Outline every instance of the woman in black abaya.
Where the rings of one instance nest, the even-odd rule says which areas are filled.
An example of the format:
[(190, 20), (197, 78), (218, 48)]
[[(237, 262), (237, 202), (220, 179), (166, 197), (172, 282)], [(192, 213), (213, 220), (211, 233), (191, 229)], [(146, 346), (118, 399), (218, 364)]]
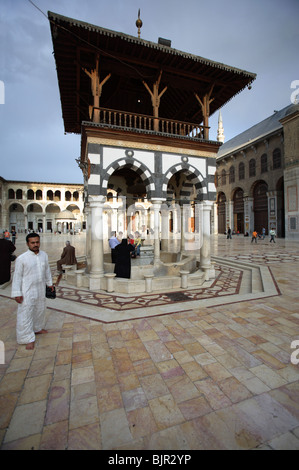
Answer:
[(0, 236), (0, 261), (1, 259), (0, 268), (0, 285), (1, 285), (9, 281), (10, 281), (11, 275), (11, 256), (13, 252), (14, 252), (16, 248), (14, 244), (9, 240), (5, 240), (3, 237), (3, 233)]
[(121, 243), (115, 247), (115, 251), (116, 259), (114, 272), (116, 273), (116, 277), (126, 278), (130, 279), (131, 269), (131, 254), (134, 250), (134, 246), (128, 243), (128, 239), (122, 239)]

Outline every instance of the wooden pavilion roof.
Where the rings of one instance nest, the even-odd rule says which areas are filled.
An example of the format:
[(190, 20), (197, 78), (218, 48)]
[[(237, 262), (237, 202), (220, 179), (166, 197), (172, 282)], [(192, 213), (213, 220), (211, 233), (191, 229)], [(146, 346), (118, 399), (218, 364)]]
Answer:
[(201, 99), (211, 93), (210, 116), (257, 78), (255, 74), (216, 62), (163, 45), (103, 28), (54, 13), (48, 12), (57, 70), (65, 132), (81, 134), (81, 121), (90, 121), (89, 108), (93, 103), (90, 79), (84, 69), (90, 71), (95, 69), (98, 57), (100, 80), (111, 74), (109, 80), (104, 84), (99, 105), (104, 108), (152, 116), (153, 109), (150, 95), (143, 82), (151, 88), (161, 74), (160, 89), (168, 88), (160, 99), (159, 116), (164, 118), (199, 124), (203, 121), (203, 113), (195, 94)]

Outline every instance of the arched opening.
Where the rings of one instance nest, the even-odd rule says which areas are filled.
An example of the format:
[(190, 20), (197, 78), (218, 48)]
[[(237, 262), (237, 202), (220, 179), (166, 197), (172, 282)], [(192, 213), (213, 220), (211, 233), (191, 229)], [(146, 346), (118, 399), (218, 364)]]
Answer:
[(226, 229), (226, 197), (224, 193), (220, 192), (218, 195), (217, 207), (218, 209), (218, 233), (225, 233)]
[(65, 194), (65, 201), (69, 202), (70, 200), (71, 202), (71, 193), (70, 191), (66, 191)]
[(234, 224), (234, 229), (235, 231), (240, 233), (244, 233), (244, 191), (240, 188), (239, 188), (235, 190), (233, 197), (233, 202)]
[(282, 176), (278, 181), (276, 186), (277, 194), (277, 236), (280, 237), (284, 238), (285, 236), (285, 214), (284, 193), (284, 179)]
[(25, 220), (24, 213), (24, 209), (22, 205), (18, 203), (12, 203), (9, 207), (9, 221), (10, 231), (14, 230), (17, 232), (21, 232), (25, 229), (24, 224)]
[(23, 191), (20, 189), (19, 188), (16, 192), (16, 199), (22, 200), (23, 195)]
[(11, 199), (15, 199), (15, 191), (13, 189), (9, 189), (8, 192), (8, 198)]
[(31, 189), (30, 188), (27, 192), (27, 200), (34, 200), (34, 191)]
[(27, 229), (29, 230), (38, 231), (40, 227), (43, 231), (43, 228), (40, 223), (39, 220), (41, 220), (40, 215), (38, 215), (42, 213), (42, 208), (39, 204), (33, 203), (27, 207), (27, 214), (28, 224)]
[(199, 215), (197, 203), (203, 199), (202, 186), (197, 176), (191, 171), (193, 169), (183, 169), (173, 174), (168, 183), (167, 192), (167, 200), (173, 204), (180, 205), (180, 212), (182, 216), (184, 213), (184, 227), (181, 226), (181, 220), (176, 220), (179, 213), (178, 211), (169, 211), (167, 225), (174, 233), (180, 232), (182, 228), (183, 228), (184, 233), (198, 233), (200, 228), (199, 225)]
[(264, 227), (268, 234), (268, 199), (267, 195), (268, 189), (268, 185), (264, 181), (260, 181), (255, 184), (253, 191), (253, 199), (254, 221), (254, 229), (260, 233)]
[[(60, 209), (58, 205), (54, 203), (49, 203), (51, 204), (48, 204), (45, 210), (46, 214), (46, 226), (44, 230), (49, 233), (53, 233), (56, 229), (55, 220), (55, 215), (57, 215), (60, 211)], [(52, 194), (53, 195), (52, 191), (50, 191)]]

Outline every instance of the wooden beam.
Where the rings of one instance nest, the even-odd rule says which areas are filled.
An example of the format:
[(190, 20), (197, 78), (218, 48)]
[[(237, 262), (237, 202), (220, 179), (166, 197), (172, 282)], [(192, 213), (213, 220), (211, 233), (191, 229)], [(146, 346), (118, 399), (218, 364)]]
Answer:
[[(163, 89), (161, 93), (159, 93), (159, 87), (161, 79), (162, 73), (162, 69), (157, 80), (153, 85), (153, 91), (151, 90), (145, 81), (142, 82), (148, 91), (151, 96), (151, 98), (153, 109), (153, 114), (155, 118), (159, 118), (159, 112), (160, 100), (162, 96), (166, 91), (167, 90), (167, 86)], [(154, 120), (154, 130), (157, 131), (159, 130), (159, 124), (158, 120)]]
[(197, 93), (194, 93), (195, 96), (201, 107), (203, 116), (204, 133), (204, 137), (207, 141), (209, 138), (209, 123), (210, 107), (210, 103), (216, 98), (211, 98), (211, 95), (215, 84), (213, 84), (210, 89), (209, 92), (204, 95), (202, 101), (199, 97)]
[(100, 98), (102, 91), (104, 85), (111, 76), (111, 73), (109, 74), (100, 82), (99, 71), (99, 56), (97, 56), (96, 61), (96, 68), (89, 72), (88, 70), (83, 68), (83, 71), (90, 77), (91, 81), (91, 89), (94, 100), (93, 106), (89, 105), (89, 109), (90, 119), (92, 114), (93, 108), (95, 108), (94, 111), (93, 122), (99, 122), (99, 112), (100, 102)]

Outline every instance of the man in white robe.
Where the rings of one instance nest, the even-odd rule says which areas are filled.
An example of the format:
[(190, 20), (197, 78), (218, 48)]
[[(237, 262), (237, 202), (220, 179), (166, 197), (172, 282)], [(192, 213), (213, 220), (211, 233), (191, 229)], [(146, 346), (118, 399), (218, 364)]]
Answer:
[(38, 234), (34, 233), (30, 233), (26, 238), (28, 251), (17, 257), (13, 279), (11, 296), (15, 299), (18, 304), (16, 333), (17, 335), (17, 342), (20, 344), (26, 344), (26, 349), (33, 349), (35, 341), (35, 334), (42, 334), (48, 332), (44, 329), (46, 303), (46, 299), (45, 295), (46, 285), (54, 289), (47, 254), (40, 250), (40, 238)]

